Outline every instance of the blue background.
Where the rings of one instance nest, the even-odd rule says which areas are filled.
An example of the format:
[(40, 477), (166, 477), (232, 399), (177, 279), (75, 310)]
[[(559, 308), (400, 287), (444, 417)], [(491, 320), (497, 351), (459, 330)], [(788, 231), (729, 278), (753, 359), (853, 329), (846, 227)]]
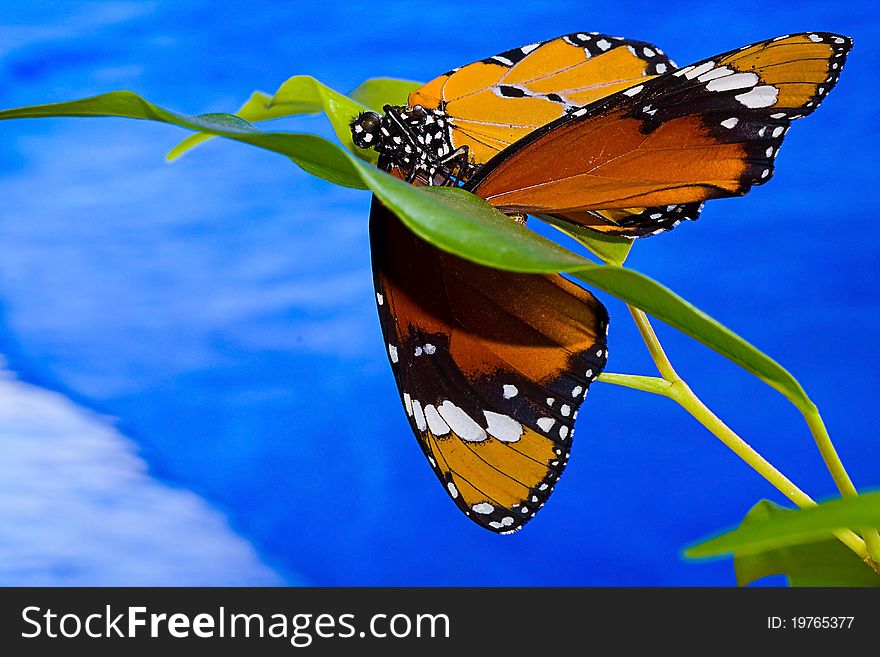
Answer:
[[(572, 460), (551, 502), (522, 533), (498, 538), (467, 521), (441, 491), (404, 420), (381, 341), (371, 287), (367, 233), (368, 193), (341, 189), (311, 178), (280, 157), (217, 139), (168, 166), (163, 155), (184, 133), (168, 126), (120, 120), (67, 119), (0, 123), (0, 350), (19, 377), (113, 418), (147, 464), (150, 477), (173, 489), (192, 491), (221, 513), (280, 582), (322, 585), (725, 585), (734, 583), (730, 562), (686, 563), (681, 546), (737, 522), (760, 497), (782, 498), (673, 403), (634, 391), (596, 384), (580, 415)], [(189, 113), (232, 111), (255, 89), (271, 92), (291, 74), (310, 74), (343, 91), (376, 74), (426, 81), (450, 68), (515, 46), (573, 31), (600, 31), (655, 42), (680, 65), (764, 38), (802, 30), (835, 31), (853, 36), (856, 45), (840, 83), (817, 114), (798, 122), (784, 144), (774, 181), (745, 198), (711, 202), (698, 223), (637, 244), (629, 264), (664, 283), (778, 360), (800, 380), (819, 407), (856, 484), (880, 486), (880, 457), (876, 445), (879, 311), (876, 219), (878, 15), (869, 3), (695, 2), (365, 3), (187, 2), (17, 2), (0, 9), (0, 108), (65, 100), (115, 89), (132, 89), (158, 104)], [(681, 374), (722, 418), (813, 496), (835, 492), (801, 417), (779, 394), (673, 330), (660, 325), (659, 332)], [(163, 569), (138, 573), (111, 566), (141, 549), (155, 556), (190, 540), (190, 523), (166, 531), (158, 523), (154, 542), (107, 548), (105, 583), (174, 583)], [(609, 371), (651, 373), (650, 362), (622, 304), (601, 294), (612, 314)], [(322, 119), (305, 117), (275, 126), (330, 134)], [(112, 499), (93, 499), (76, 522), (102, 516)], [(68, 581), (38, 561), (29, 565), (49, 583)], [(4, 505), (27, 506), (26, 494), (6, 486)], [(22, 528), (0, 516), (0, 541)], [(142, 513), (146, 527), (169, 511), (161, 506)], [(36, 511), (31, 519), (52, 523), (52, 511)], [(20, 573), (5, 571), (0, 583), (21, 582)], [(48, 474), (36, 467), (27, 476), (40, 483)], [(201, 582), (228, 583), (219, 573)], [(240, 583), (267, 581), (243, 574)], [(73, 542), (71, 552), (93, 549)]]

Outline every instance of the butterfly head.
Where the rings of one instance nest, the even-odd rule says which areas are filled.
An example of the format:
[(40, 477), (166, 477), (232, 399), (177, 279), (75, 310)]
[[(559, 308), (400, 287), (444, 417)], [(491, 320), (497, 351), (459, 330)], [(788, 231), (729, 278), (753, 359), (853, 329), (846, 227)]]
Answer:
[(382, 120), (379, 114), (369, 111), (367, 112), (362, 112), (351, 121), (350, 126), (353, 141), (356, 146), (363, 149), (375, 148), (381, 138), (381, 131)]

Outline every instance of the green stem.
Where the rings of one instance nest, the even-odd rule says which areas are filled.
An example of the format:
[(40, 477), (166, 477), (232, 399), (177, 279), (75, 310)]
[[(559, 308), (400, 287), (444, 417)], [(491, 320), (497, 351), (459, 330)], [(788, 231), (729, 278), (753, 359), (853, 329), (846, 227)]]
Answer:
[[(660, 395), (687, 389), (687, 401), (692, 404), (690, 409), (681, 399), (676, 399), (679, 403), (693, 414), (698, 405), (708, 413), (737, 440), (750, 450), (768, 466), (773, 468), (746, 443), (720, 421), (694, 394), (677, 373), (666, 355), (646, 314), (633, 306), (628, 306), (640, 333), (657, 368), (665, 380), (673, 385)], [(806, 412), (802, 410), (804, 416), (826, 465), (831, 475), (842, 495), (854, 496), (858, 494), (835, 449), (822, 419), (817, 410)], [(876, 570), (880, 560), (880, 534), (875, 528), (860, 529), (865, 540), (861, 543), (859, 554)], [(814, 504), (811, 499), (801, 492), (805, 499)], [(679, 382), (682, 386), (678, 389), (673, 386)], [(735, 449), (733, 450), (743, 459), (742, 454)], [(723, 436), (713, 431), (724, 442)], [(695, 414), (699, 421), (704, 421)], [(794, 498), (789, 499), (798, 503)]]
[(672, 382), (681, 380), (665, 353), (647, 316), (644, 312), (634, 306), (628, 305), (631, 314), (658, 370), (665, 380)]
[[(857, 491), (836, 451), (820, 415), (817, 410), (810, 412), (802, 412), (810, 429), (827, 468), (842, 495), (847, 496), (858, 496)], [(678, 375), (664, 351), (646, 314), (637, 308), (628, 306), (643, 339), (655, 364), (665, 381), (672, 383), (681, 383), (687, 387)], [(880, 533), (874, 528), (865, 528), (860, 530), (864, 538), (864, 547), (873, 562), (880, 563)], [(694, 400), (702, 405), (698, 398), (690, 392)]]
[[(804, 416), (821, 454), (826, 466), (839, 490), (843, 496), (857, 496), (858, 493), (843, 464), (831, 440), (820, 414), (816, 411), (811, 413), (805, 413)], [(868, 553), (873, 561), (880, 563), (880, 534), (875, 528), (865, 528), (860, 530), (864, 539)]]
[[(799, 507), (803, 508), (816, 505), (815, 501), (778, 470), (725, 424), (704, 404), (682, 380), (671, 382), (661, 378), (608, 373), (599, 375), (598, 380), (608, 383), (641, 390), (670, 398), (679, 404), (747, 464)], [(880, 574), (880, 567), (869, 555), (864, 541), (856, 534), (849, 530), (839, 530), (834, 533), (837, 538), (871, 567)]]

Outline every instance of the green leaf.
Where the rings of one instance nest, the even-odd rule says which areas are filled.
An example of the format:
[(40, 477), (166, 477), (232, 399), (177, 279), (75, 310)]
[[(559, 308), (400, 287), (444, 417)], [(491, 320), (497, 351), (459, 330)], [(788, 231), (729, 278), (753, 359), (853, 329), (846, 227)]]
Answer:
[[(779, 547), (764, 551), (742, 553), (734, 550), (734, 565), (737, 581), (740, 586), (745, 586), (762, 578), (773, 575), (786, 575), (791, 586), (841, 586), (880, 587), (880, 576), (865, 565), (855, 554), (835, 538), (811, 543)], [(749, 512), (743, 520), (741, 527), (755, 521), (761, 522), (789, 510), (766, 500), (761, 500)]]
[(607, 292), (631, 305), (635, 306), (695, 339), (753, 374), (781, 393), (804, 412), (815, 412), (815, 406), (794, 377), (780, 365), (742, 338), (658, 282), (634, 271), (611, 264), (601, 266), (594, 266), (571, 272), (572, 276)]
[(365, 161), (375, 162), (378, 157), (374, 150), (363, 150), (354, 146), (351, 138), (350, 121), (361, 112), (369, 111), (369, 107), (324, 85), (311, 76), (295, 76), (290, 78), (275, 92), (269, 108), (275, 108), (276, 106), (303, 103), (314, 103), (320, 105), (330, 121), (338, 139), (349, 150)]
[(880, 527), (880, 491), (852, 497), (836, 498), (809, 508), (780, 512), (754, 518), (735, 529), (693, 546), (684, 553), (691, 558), (714, 556), (732, 552), (743, 554), (769, 550), (788, 545), (810, 543), (828, 538), (833, 531), (853, 527)]
[[(382, 176), (367, 175), (365, 182), (415, 232), (438, 247), (483, 264), (503, 269), (540, 273), (564, 272), (639, 308), (699, 341), (751, 372), (779, 391), (805, 412), (816, 409), (796, 380), (781, 366), (737, 335), (659, 283), (639, 273), (613, 264), (596, 265), (519, 226), (477, 197), (458, 189), (413, 188), (393, 178), (394, 193), (400, 196), (394, 201), (389, 201), (384, 183), (391, 177), (374, 170), (366, 169)], [(433, 194), (455, 204), (455, 213), (440, 212), (435, 204), (418, 201), (412, 190), (419, 194)], [(528, 248), (528, 259), (520, 260), (516, 255)]]
[[(312, 102), (302, 102), (268, 107), (273, 97), (257, 90), (235, 113), (235, 115), (251, 123), (295, 115), (306, 114), (315, 114), (322, 110), (320, 103)], [(200, 133), (188, 137), (180, 142), (167, 154), (166, 159), (171, 162), (189, 150), (203, 142), (212, 139), (215, 135)]]
[(334, 183), (349, 187), (364, 189), (365, 187), (351, 156), (323, 138), (312, 135), (282, 132), (262, 132), (248, 122), (234, 115), (214, 114), (199, 116), (188, 116), (155, 105), (129, 91), (119, 91), (84, 99), (59, 103), (26, 107), (0, 111), (0, 120), (9, 119), (69, 116), (88, 117), (119, 117), (148, 120), (166, 123), (196, 131), (224, 137), (269, 150), (289, 157), (306, 171)]
[(623, 265), (632, 247), (634, 240), (628, 238), (605, 234), (585, 228), (564, 220), (548, 215), (535, 215), (540, 219), (552, 225), (564, 233), (572, 237), (605, 262), (619, 265)]
[(377, 112), (382, 112), (385, 104), (396, 106), (406, 105), (409, 93), (422, 86), (422, 83), (392, 78), (373, 78), (367, 80), (347, 95), (351, 98)]
[[(165, 122), (193, 130), (222, 136), (286, 155), (307, 172), (338, 184), (354, 188), (370, 188), (415, 232), (438, 247), (488, 266), (517, 271), (540, 273), (566, 272), (639, 308), (708, 346), (757, 376), (782, 393), (804, 412), (815, 412), (815, 407), (794, 378), (781, 366), (737, 335), (660, 284), (638, 273), (613, 264), (597, 265), (516, 224), (480, 199), (460, 189), (417, 188), (363, 163), (346, 151), (317, 136), (282, 132), (263, 132), (234, 115), (186, 116), (154, 105), (130, 92), (114, 92), (109, 94), (71, 102), (21, 108), (0, 112), (0, 119), (58, 116), (119, 116)], [(352, 109), (345, 98), (333, 92), (332, 110), (339, 121)], [(287, 89), (291, 101), (304, 96), (293, 94), (295, 84)], [(305, 89), (310, 83), (302, 79), (296, 84)]]
[(414, 232), (427, 241), (449, 252), (488, 266), (522, 272), (542, 273), (574, 269), (588, 261), (515, 222), (488, 204), (461, 189), (437, 187), (414, 187), (379, 170), (363, 170), (366, 182), (380, 199)]

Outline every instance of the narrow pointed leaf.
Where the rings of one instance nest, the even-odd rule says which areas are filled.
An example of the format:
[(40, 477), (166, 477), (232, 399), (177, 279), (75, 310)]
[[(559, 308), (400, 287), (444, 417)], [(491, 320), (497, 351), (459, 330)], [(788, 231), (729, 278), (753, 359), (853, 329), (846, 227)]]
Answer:
[[(316, 102), (301, 102), (269, 107), (272, 97), (268, 94), (256, 90), (247, 101), (236, 111), (234, 115), (250, 123), (303, 114), (315, 114), (323, 110), (321, 104)], [(181, 141), (167, 154), (166, 159), (171, 162), (196, 146), (216, 136), (204, 133), (199, 133), (188, 137)]]
[(8, 119), (70, 116), (75, 117), (120, 117), (163, 122), (195, 131), (221, 136), (269, 150), (287, 156), (308, 172), (340, 185), (364, 189), (364, 184), (349, 155), (325, 139), (313, 135), (281, 132), (263, 132), (239, 117), (227, 114), (214, 114), (198, 116), (189, 116), (157, 106), (129, 91), (119, 91), (84, 99), (52, 104), (32, 106), (0, 111), (0, 120)]
[[(581, 280), (641, 309), (701, 342), (757, 376), (779, 391), (805, 412), (814, 411), (815, 407), (797, 381), (781, 366), (743, 339), (659, 283), (635, 271), (611, 264), (596, 265), (554, 244), (519, 226), (477, 197), (458, 189), (415, 188), (419, 194), (431, 194), (454, 206), (455, 213), (440, 213), (436, 204), (426, 204), (411, 193), (411, 187), (375, 169), (364, 168), (366, 184), (419, 235), (441, 248), (486, 265), (504, 269), (546, 273), (564, 271)], [(512, 255), (527, 248), (530, 256), (527, 260), (514, 259)], [(481, 220), (478, 229), (474, 221), (478, 216)]]
[[(744, 586), (772, 575), (785, 575), (792, 587), (815, 586), (880, 587), (880, 576), (864, 564), (855, 554), (835, 538), (811, 543), (783, 546), (761, 552), (741, 552), (734, 550), (734, 567), (738, 585)], [(790, 510), (766, 500), (761, 500), (746, 515), (742, 524), (746, 525), (755, 520), (763, 520)]]
[(661, 284), (630, 269), (609, 264), (604, 266), (595, 266), (571, 272), (572, 276), (605, 291), (679, 330), (719, 353), (759, 378), (785, 396), (803, 412), (815, 412), (815, 406), (795, 378), (780, 365), (738, 335)]
[(384, 104), (388, 104), (396, 106), (406, 105), (409, 93), (422, 86), (422, 83), (392, 78), (373, 78), (365, 81), (347, 95), (351, 98), (377, 112), (382, 112)]
[[(489, 266), (524, 272), (547, 273), (564, 271), (637, 307), (703, 343), (757, 376), (782, 393), (804, 412), (815, 412), (815, 407), (794, 378), (781, 366), (737, 335), (660, 284), (636, 272), (614, 265), (597, 265), (516, 224), (480, 199), (460, 189), (416, 188), (361, 162), (348, 152), (317, 136), (282, 132), (263, 132), (241, 118), (230, 115), (187, 116), (154, 105), (130, 92), (114, 92), (106, 95), (70, 102), (21, 108), (0, 112), (0, 119), (58, 116), (117, 116), (165, 122), (196, 131), (222, 136), (286, 155), (306, 171), (334, 183), (355, 188), (370, 188), (415, 232), (438, 247)], [(346, 116), (353, 108), (337, 98), (333, 101), (337, 118)]]
[(538, 218), (552, 225), (565, 234), (573, 238), (605, 262), (619, 265), (623, 265), (634, 243), (633, 239), (600, 233), (557, 218), (549, 215), (537, 215)]
[(361, 112), (368, 111), (369, 107), (324, 85), (311, 76), (295, 76), (288, 79), (274, 94), (270, 107), (300, 103), (314, 103), (319, 104), (329, 119), (338, 139), (347, 149), (366, 161), (375, 162), (378, 156), (374, 151), (358, 149), (351, 140), (350, 121)]
[(735, 551), (739, 554), (768, 550), (787, 545), (808, 543), (828, 538), (834, 530), (856, 527), (880, 527), (880, 491), (852, 497), (836, 498), (809, 508), (786, 511), (755, 518), (735, 529), (693, 546), (685, 552), (686, 556), (695, 558), (721, 555)]

